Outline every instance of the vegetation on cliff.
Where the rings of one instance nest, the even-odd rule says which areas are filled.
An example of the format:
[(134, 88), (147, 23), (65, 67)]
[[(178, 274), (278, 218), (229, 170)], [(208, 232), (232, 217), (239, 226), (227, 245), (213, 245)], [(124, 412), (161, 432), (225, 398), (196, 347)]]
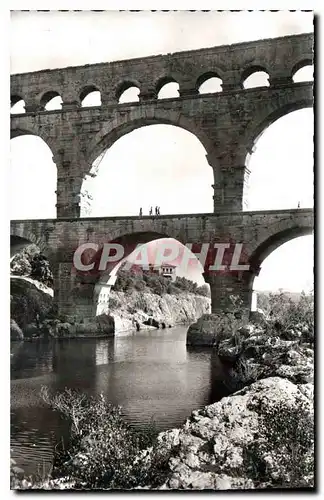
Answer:
[(24, 248), (21, 252), (17, 253), (12, 259), (10, 263), (10, 271), (12, 275), (23, 276), (29, 277), (42, 283), (49, 287), (53, 287), (53, 275), (48, 261), (46, 257), (42, 255), (38, 247), (34, 244), (30, 244)]
[(53, 298), (48, 294), (43, 291), (38, 289), (34, 284), (22, 279), (11, 278), (10, 285), (11, 300), (10, 304), (11, 312), (11, 317), (19, 326), (23, 331), (29, 324), (43, 321), (46, 318), (55, 318), (55, 312), (53, 309)]
[(177, 277), (174, 282), (164, 276), (156, 274), (157, 273), (147, 271), (141, 272), (139, 269), (137, 272), (120, 269), (113, 289), (117, 292), (131, 293), (134, 289), (141, 292), (150, 292), (161, 296), (165, 294), (176, 295), (186, 292), (203, 296), (210, 296), (209, 287), (206, 285), (199, 286), (194, 282), (183, 277)]

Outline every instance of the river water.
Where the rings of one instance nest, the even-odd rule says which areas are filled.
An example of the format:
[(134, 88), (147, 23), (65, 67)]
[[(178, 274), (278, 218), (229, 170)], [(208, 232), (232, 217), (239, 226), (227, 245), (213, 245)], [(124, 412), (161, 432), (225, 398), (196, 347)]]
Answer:
[(79, 389), (91, 395), (103, 393), (109, 401), (122, 407), (123, 414), (130, 424), (143, 428), (153, 421), (159, 430), (164, 430), (181, 425), (193, 410), (220, 399), (229, 392), (223, 383), (224, 373), (218, 358), (212, 355), (210, 350), (197, 349), (193, 350), (186, 347), (186, 332), (188, 327), (182, 326), (169, 329), (131, 333), (108, 339), (80, 339), (25, 342), (14, 342), (11, 347), (11, 442), (12, 456), (27, 475), (40, 471), (47, 471), (51, 466), (54, 446), (65, 436), (67, 426), (57, 413), (50, 410), (42, 402), (39, 394), (42, 386), (46, 386), (52, 391), (60, 391), (66, 387)]

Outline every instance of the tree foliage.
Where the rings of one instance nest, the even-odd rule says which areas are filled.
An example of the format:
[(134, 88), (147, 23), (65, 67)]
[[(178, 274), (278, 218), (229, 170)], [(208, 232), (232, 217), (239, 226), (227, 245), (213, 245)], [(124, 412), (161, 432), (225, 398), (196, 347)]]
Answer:
[(50, 287), (53, 287), (53, 275), (51, 271), (49, 263), (46, 257), (40, 253), (40, 251), (36, 245), (31, 244), (26, 247), (20, 252), (15, 255), (11, 261), (10, 266), (11, 274), (20, 276), (24, 276), (32, 278)]
[(209, 296), (209, 288), (207, 285), (199, 286), (194, 282), (183, 277), (177, 277), (174, 282), (163, 276), (151, 271), (137, 272), (120, 269), (118, 272), (117, 278), (114, 286), (114, 290), (129, 293), (134, 290), (141, 291), (148, 291), (161, 296), (165, 294), (171, 294), (176, 295), (185, 292), (187, 292), (203, 296)]

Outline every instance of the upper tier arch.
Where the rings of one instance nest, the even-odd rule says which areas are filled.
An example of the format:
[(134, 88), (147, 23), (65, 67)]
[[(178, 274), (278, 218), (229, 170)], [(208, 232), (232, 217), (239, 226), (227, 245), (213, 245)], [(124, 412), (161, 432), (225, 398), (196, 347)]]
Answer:
[(138, 128), (149, 125), (160, 124), (165, 124), (180, 127), (194, 134), (201, 142), (207, 151), (211, 151), (213, 147), (213, 143), (205, 133), (200, 128), (196, 126), (194, 121), (189, 119), (177, 112), (164, 110), (153, 109), (151, 113), (142, 108), (137, 108), (126, 115), (119, 115), (117, 119), (112, 122), (108, 122), (103, 125), (101, 129), (90, 143), (88, 150), (88, 160), (90, 164), (105, 150), (121, 137), (126, 134)]

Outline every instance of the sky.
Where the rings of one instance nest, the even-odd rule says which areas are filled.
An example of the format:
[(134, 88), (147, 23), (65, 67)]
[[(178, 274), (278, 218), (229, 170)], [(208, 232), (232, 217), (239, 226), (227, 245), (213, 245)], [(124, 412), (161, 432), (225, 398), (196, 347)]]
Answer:
[[(63, 13), (54, 11), (45, 13), (35, 12), (13, 12), (11, 16), (11, 72), (15, 73), (130, 58), (313, 31), (312, 13), (294, 12), (238, 12), (177, 12), (173, 13), (87, 12)], [(93, 196), (91, 216), (136, 215), (141, 207), (147, 215), (150, 206), (160, 205), (162, 214), (213, 212), (212, 170), (205, 158), (206, 151), (198, 139), (183, 129), (166, 125), (152, 125), (134, 131), (124, 136), (111, 146), (100, 164), (97, 177), (84, 181), (84, 186)], [(249, 210), (292, 208), (313, 206), (313, 110), (304, 109), (285, 116), (268, 128), (260, 138), (250, 161), (249, 191), (245, 193)], [(40, 138), (26, 136), (11, 140), (11, 218), (34, 218), (55, 217), (56, 168), (52, 161), (51, 151)], [(310, 236), (296, 239), (283, 245), (264, 261), (260, 275), (254, 282), (254, 289), (272, 290), (283, 288), (292, 291), (313, 289), (313, 240)], [(168, 97), (177, 92), (175, 84), (171, 84), (160, 97)], [(209, 82), (206, 91), (218, 91), (218, 82)], [(309, 68), (303, 69), (299, 78), (310, 80)], [(130, 99), (136, 99), (136, 88), (127, 92)], [(97, 104), (95, 95), (89, 97), (87, 105)], [(260, 85), (263, 75), (255, 75), (256, 83)], [(189, 276), (201, 283), (202, 276)], [(123, 190), (111, 189), (123, 183)], [(48, 105), (53, 109), (58, 103), (54, 101)]]

